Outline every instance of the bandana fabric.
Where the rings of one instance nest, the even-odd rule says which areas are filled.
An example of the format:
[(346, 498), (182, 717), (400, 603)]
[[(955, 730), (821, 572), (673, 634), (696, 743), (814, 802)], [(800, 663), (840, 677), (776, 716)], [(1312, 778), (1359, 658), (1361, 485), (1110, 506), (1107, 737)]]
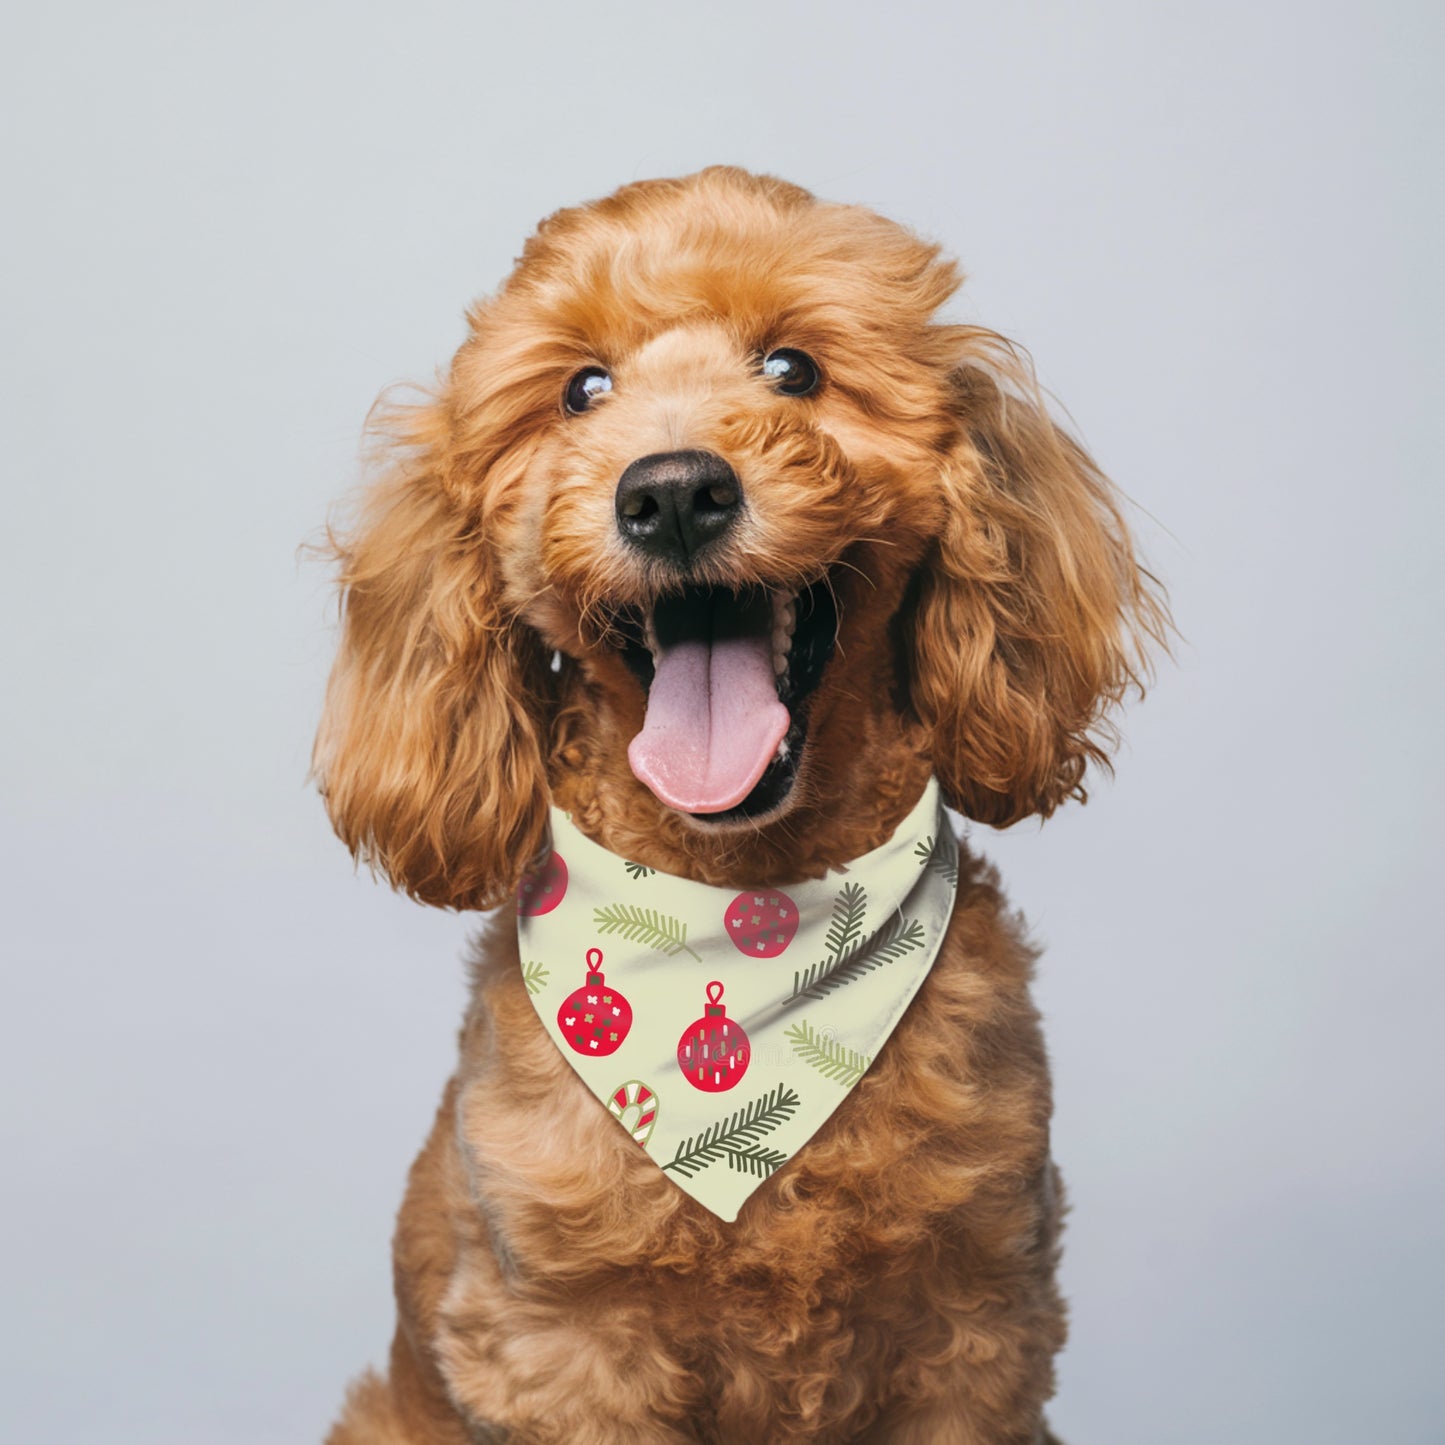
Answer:
[(680, 878), (617, 857), (583, 835), (560, 810), (552, 809), (552, 852), (543, 870), (525, 879), (518, 898), (518, 933), (524, 980), (543, 1026), (613, 1119), (598, 1118), (598, 1127), (623, 1127), (676, 1184), (726, 1221), (735, 1219), (746, 1198), (812, 1137), (866, 1072), (926, 976), (938, 952), (951, 914), (958, 876), (958, 848), (933, 779), (919, 801), (889, 841), (825, 879), (738, 891)]

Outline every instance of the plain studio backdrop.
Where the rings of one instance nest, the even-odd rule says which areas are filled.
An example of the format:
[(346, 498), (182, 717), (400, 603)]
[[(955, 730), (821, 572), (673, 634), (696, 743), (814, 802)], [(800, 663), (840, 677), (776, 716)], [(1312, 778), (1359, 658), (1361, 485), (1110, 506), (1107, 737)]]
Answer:
[(1438, 7), (1406, 4), (1015, 5), (619, 4), (605, 5), (51, 5), (10, 17), (4, 42), (3, 327), (3, 998), (0, 1002), (0, 1437), (6, 1441), (232, 1445), (319, 1439), (356, 1370), (383, 1357), (391, 1326), (389, 1235), (405, 1177), (452, 1066), (470, 919), (418, 907), (354, 871), (304, 776), (334, 635), (328, 575), (297, 553), (358, 479), (362, 418), (384, 386), (432, 377), (461, 341), (463, 305), (496, 286), (540, 217), (629, 181), (730, 161), (873, 207), (944, 243), (971, 276), (953, 311), (1021, 340), (1103, 466), (1133, 498), (1146, 555), (1169, 584), (1184, 642), (1126, 722), (1117, 778), (1041, 827), (974, 831), (1045, 949), (1037, 985), (1057, 1080), (1056, 1150), (1073, 1198), (1063, 1271), (1074, 1327), (1051, 1416), (1070, 1445), (1377, 1444), (1443, 1440), (1439, 860), (1441, 669), (1441, 33)]

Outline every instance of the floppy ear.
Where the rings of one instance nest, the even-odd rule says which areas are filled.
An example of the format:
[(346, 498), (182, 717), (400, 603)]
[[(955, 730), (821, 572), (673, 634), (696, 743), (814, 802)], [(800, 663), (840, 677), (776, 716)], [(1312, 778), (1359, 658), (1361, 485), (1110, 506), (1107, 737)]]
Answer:
[(312, 763), (336, 831), (357, 857), (384, 871), (395, 886), (424, 902), (457, 908), (486, 908), (500, 903), (512, 891), (545, 835), (549, 807), (541, 702), (549, 680), (539, 639), (503, 609), (492, 541), (477, 505), (447, 481), (450, 412), (444, 401), (403, 412), (390, 470), (368, 495), (357, 530), (333, 546), (340, 563), (342, 630)]
[(1170, 623), (1155, 580), (1138, 564), (1115, 490), (1078, 443), (1051, 422), (1026, 358), (996, 333), (960, 327), (966, 358), (951, 377), (959, 433), (942, 469), (945, 516), (935, 551), (920, 573), (912, 637), (911, 682), (914, 707), (932, 733), (935, 768), (949, 804), (978, 821), (1002, 827), (1034, 814), (1046, 816), (1068, 797), (1086, 798), (1083, 779), (1089, 761), (1108, 768), (1108, 752), (1118, 737), (1107, 714), (1132, 686), (1143, 693), (1148, 639), (1163, 643)]

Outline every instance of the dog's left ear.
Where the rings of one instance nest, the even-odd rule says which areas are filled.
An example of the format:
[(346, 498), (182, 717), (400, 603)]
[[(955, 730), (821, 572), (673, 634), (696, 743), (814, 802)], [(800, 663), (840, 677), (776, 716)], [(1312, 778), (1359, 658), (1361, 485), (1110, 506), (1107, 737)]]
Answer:
[(958, 431), (940, 476), (944, 513), (938, 540), (919, 577), (911, 633), (910, 684), (914, 708), (931, 733), (935, 768), (948, 803), (975, 820), (1002, 827), (1034, 814), (1046, 816), (1068, 797), (1085, 798), (1084, 773), (1090, 761), (1105, 767), (1117, 735), (1107, 715), (1131, 687), (1143, 692), (1149, 640), (1164, 645), (1170, 624), (1161, 591), (1137, 560), (1116, 492), (1081, 446), (1050, 419), (1025, 356), (994, 332), (959, 327), (965, 353), (951, 380)]

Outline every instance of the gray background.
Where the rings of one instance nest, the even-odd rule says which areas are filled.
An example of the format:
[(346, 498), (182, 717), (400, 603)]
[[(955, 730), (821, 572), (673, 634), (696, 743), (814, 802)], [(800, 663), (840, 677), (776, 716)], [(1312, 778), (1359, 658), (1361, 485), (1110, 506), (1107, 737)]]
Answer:
[(9, 21), (4, 45), (3, 412), (3, 997), (0, 1001), (0, 1439), (160, 1444), (316, 1440), (355, 1369), (381, 1357), (390, 1329), (388, 1238), (403, 1179), (453, 1059), (467, 920), (415, 907), (354, 872), (303, 779), (331, 644), (325, 571), (295, 553), (356, 479), (360, 421), (385, 384), (430, 376), (460, 341), (463, 303), (496, 285), (540, 216), (633, 179), (732, 160), (877, 208), (946, 243), (973, 277), (956, 311), (1024, 341), (1101, 461), (1140, 505), (1139, 528), (1187, 639), (1128, 725), (1117, 781), (1044, 827), (977, 833), (1047, 948), (1038, 984), (1058, 1079), (1057, 1148), (1074, 1200), (1064, 1275), (1074, 1320), (1053, 1418), (1070, 1442), (1438, 1442), (1445, 1438), (1438, 881), (1441, 499), (1437, 402), (1442, 369), (1440, 11), (1421, 5), (898, 5), (616, 5), (56, 5)]

